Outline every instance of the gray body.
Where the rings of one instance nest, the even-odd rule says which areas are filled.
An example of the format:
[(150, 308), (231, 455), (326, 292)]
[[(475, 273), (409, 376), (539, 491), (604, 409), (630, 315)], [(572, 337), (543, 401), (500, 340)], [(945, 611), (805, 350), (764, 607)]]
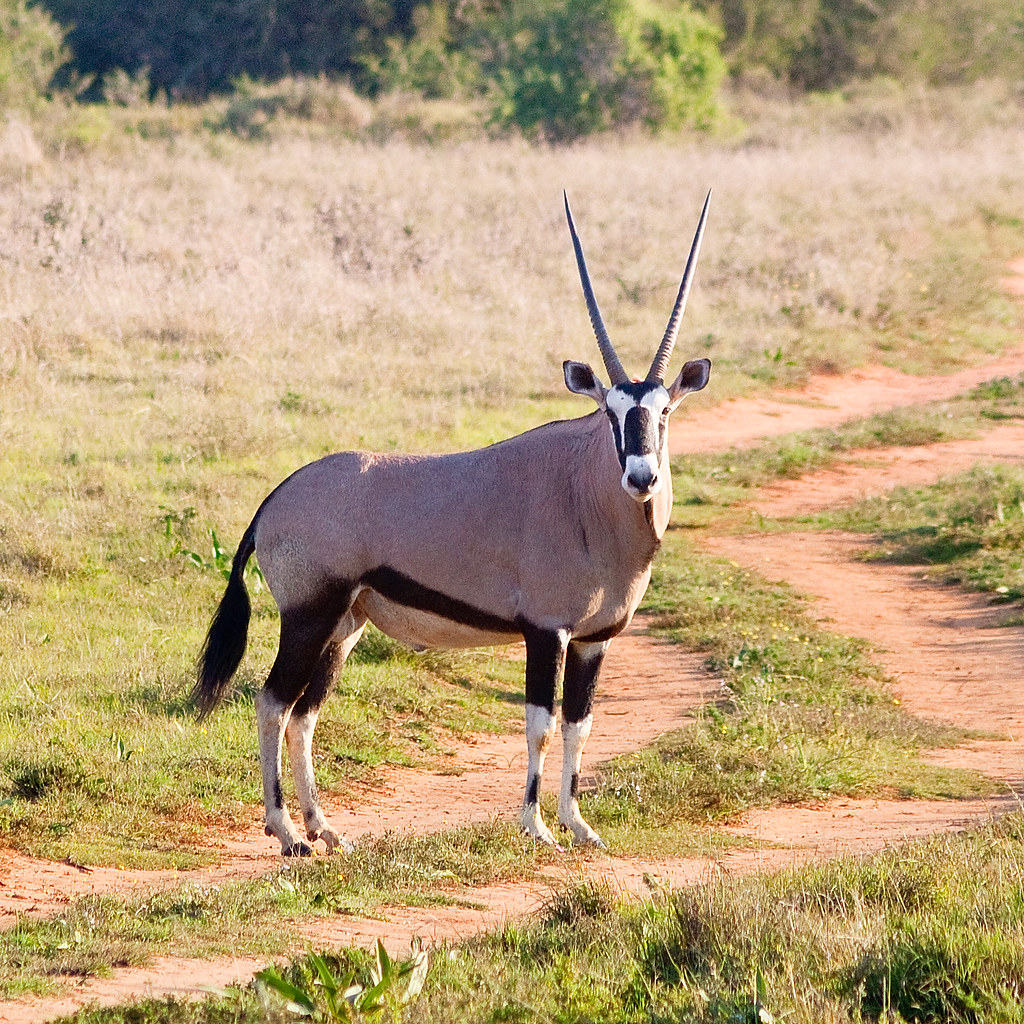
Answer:
[(587, 303), (612, 385), (606, 389), (586, 363), (567, 362), (563, 368), (569, 390), (592, 397), (600, 409), (586, 417), (547, 424), (481, 450), (440, 456), (404, 456), (349, 452), (329, 456), (295, 472), (264, 501), (242, 539), (228, 586), (203, 647), (194, 697), (202, 713), (212, 710), (224, 694), (244, 652), (250, 605), (243, 584), (244, 565), (254, 552), (282, 616), (278, 656), (256, 704), (268, 834), (279, 838), (283, 854), (309, 854), (284, 805), (280, 782), (281, 745), (286, 740), (307, 837), (335, 848), (340, 841), (323, 816), (312, 775), (311, 745), (318, 712), (340, 667), (369, 620), (385, 633), (418, 649), (472, 647), (526, 640), (527, 783), (521, 820), (525, 831), (548, 844), (556, 841), (539, 814), (539, 791), (545, 756), (555, 730), (554, 704), (557, 684), (563, 682), (563, 775), (557, 816), (578, 842), (601, 843), (578, 811), (578, 776), (600, 667), (609, 641), (628, 625), (647, 587), (653, 558), (668, 523), (673, 498), (667, 455), (667, 417), (688, 392), (705, 387), (711, 364), (706, 360), (690, 361), (670, 386), (662, 380), (692, 276), (707, 209), (706, 203), (674, 311), (653, 366), (644, 382), (627, 379), (600, 321), (571, 214), (569, 220)]
[[(357, 583), (383, 565), (467, 608), (465, 616), (410, 615), (410, 605), (395, 603), (370, 586), (356, 592), (353, 607), (389, 635), (416, 647), (472, 647), (516, 640), (521, 620), (540, 628), (565, 628), (577, 637), (620, 629), (630, 620), (646, 587), (653, 555), (667, 524), (671, 500), (670, 484), (653, 497), (650, 509), (630, 498), (618, 483), (622, 474), (605, 416), (595, 413), (579, 419), (549, 424), (481, 450), (442, 456), (405, 456), (341, 453), (304, 467), (277, 490), (256, 519), (256, 553), (269, 586), (280, 608), (319, 599), (323, 579)], [(487, 624), (488, 617), (502, 621), (507, 629)]]

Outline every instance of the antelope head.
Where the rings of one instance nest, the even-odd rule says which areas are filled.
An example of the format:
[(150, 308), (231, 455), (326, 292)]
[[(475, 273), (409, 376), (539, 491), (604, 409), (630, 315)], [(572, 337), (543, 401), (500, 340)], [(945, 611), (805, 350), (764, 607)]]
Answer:
[(708, 382), (711, 364), (708, 358), (688, 361), (674, 380), (666, 386), (665, 376), (689, 293), (703, 235), (711, 193), (708, 191), (678, 293), (664, 336), (645, 378), (641, 380), (630, 379), (616, 353), (604, 325), (594, 294), (581, 245), (566, 195), (565, 209), (590, 319), (610, 381), (607, 389), (588, 364), (569, 360), (563, 364), (566, 384), (570, 391), (591, 397), (608, 416), (622, 473), (621, 486), (636, 502), (647, 502), (662, 487), (661, 468), (665, 453), (669, 416), (687, 393), (701, 390)]

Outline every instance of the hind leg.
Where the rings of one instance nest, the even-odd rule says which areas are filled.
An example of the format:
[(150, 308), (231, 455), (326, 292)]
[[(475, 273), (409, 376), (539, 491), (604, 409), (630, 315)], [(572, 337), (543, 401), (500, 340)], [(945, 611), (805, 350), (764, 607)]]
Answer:
[(330, 639), (339, 621), (349, 610), (352, 596), (347, 592), (336, 592), (326, 596), (315, 604), (295, 609), (281, 609), (281, 640), (276, 659), (266, 682), (256, 700), (256, 708), (265, 810), (265, 830), (268, 836), (277, 836), (283, 856), (309, 856), (313, 850), (299, 836), (285, 805), (281, 784), (281, 750), (287, 726), (293, 709), (312, 681)]
[(295, 781), (296, 792), (303, 816), (307, 837), (311, 843), (323, 838), (329, 853), (341, 844), (338, 835), (328, 824), (321, 808), (312, 762), (312, 740), (320, 708), (328, 695), (334, 679), (361, 635), (366, 622), (366, 617), (350, 611), (342, 619), (321, 656), (309, 684), (292, 709), (285, 731), (289, 757)]

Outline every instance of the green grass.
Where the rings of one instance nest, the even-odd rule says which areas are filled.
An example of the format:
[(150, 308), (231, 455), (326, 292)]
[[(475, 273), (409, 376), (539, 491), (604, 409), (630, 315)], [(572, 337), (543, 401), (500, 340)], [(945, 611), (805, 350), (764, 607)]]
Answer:
[[(449, 449), (484, 444), (548, 419), (587, 411), (562, 387), (561, 360), (596, 357), (558, 198), (559, 182), (570, 188), (605, 316), (628, 367), (647, 366), (679, 279), (679, 225), (696, 180), (716, 185), (716, 201), (680, 354), (711, 356), (716, 373), (695, 404), (881, 359), (939, 371), (976, 361), (1016, 340), (1020, 312), (994, 285), (1019, 241), (1014, 219), (1024, 196), (1015, 128), (997, 111), (951, 135), (949, 95), (936, 119), (919, 110), (887, 148), (844, 117), (812, 133), (780, 126), (772, 146), (749, 152), (734, 140), (602, 140), (558, 151), (476, 140), (453, 146), (355, 142), (305, 126), (275, 121), (265, 140), (248, 142), (209, 127), (207, 114), (182, 107), (83, 113), (97, 128), (71, 144), (2, 155), (0, 209), (10, 227), (0, 293), (3, 405), (0, 411), (0, 602), (7, 638), (0, 648), (0, 841), (38, 854), (125, 865), (195, 864), (202, 830), (252, 819), (259, 796), (250, 702), (273, 657), (277, 618), (266, 594), (258, 595), (250, 651), (240, 673), (238, 696), (205, 726), (196, 725), (184, 703), (196, 654), (223, 584), (213, 541), (230, 551), (263, 497), (293, 469), (334, 449)], [(378, 654), (354, 662), (318, 729), (317, 774), (323, 789), (339, 790), (383, 764), (443, 759), (453, 737), (482, 728), (507, 728), (519, 720), (522, 666), (480, 655), (414, 660), (378, 644)], [(696, 463), (690, 501), (712, 500), (732, 464)], [(964, 158), (970, 139), (985, 145), (985, 164)], [(683, 520), (721, 505), (680, 504)], [(787, 472), (812, 461), (793, 449)]]
[[(799, 597), (728, 563), (698, 554), (682, 532), (669, 536), (665, 564), (657, 573), (649, 600), (659, 631), (707, 655), (709, 668), (724, 681), (722, 700), (704, 710), (692, 727), (667, 735), (652, 747), (599, 767), (604, 779), (597, 793), (582, 796), (582, 810), (616, 852), (649, 856), (712, 853), (730, 842), (708, 827), (753, 806), (842, 795), (936, 796), (956, 798), (990, 791), (991, 785), (974, 774), (924, 765), (919, 756), (922, 748), (954, 742), (963, 734), (908, 716), (884, 687), (886, 681), (861, 644), (816, 628)], [(0, 938), (0, 976), (10, 977), (8, 991), (48, 989), (56, 973), (90, 974), (164, 951), (211, 955), (224, 950), (283, 953), (295, 939), (289, 921), (311, 914), (372, 914), (389, 905), (473, 900), (472, 886), (532, 875), (554, 855), (522, 837), (513, 823), (490, 823), (420, 837), (387, 835), (357, 845), (354, 854), (292, 864), (284, 874), (202, 890), (189, 885), (146, 901), (100, 898), (78, 901), (66, 915), (38, 924), (25, 923)], [(83, 787), (89, 778), (55, 779), (42, 770), (18, 776), (26, 790), (20, 803), (30, 802), (32, 787)], [(186, 908), (149, 919), (149, 905)], [(50, 772), (66, 771), (67, 759), (53, 759)], [(236, 709), (248, 716), (247, 700), (238, 700)]]
[(1017, 465), (977, 466), (963, 473), (947, 477), (928, 487), (898, 488), (882, 496), (858, 502), (852, 507), (818, 518), (822, 525), (874, 534), (876, 542), (867, 557), (896, 563), (925, 566), (936, 577), (991, 595), (994, 599), (1019, 604), (1024, 598), (1024, 470)]
[[(883, 1020), (924, 1024), (1016, 1024), (1023, 1020), (1021, 979), (1024, 974), (1024, 820), (1018, 812), (978, 829), (906, 844), (866, 858), (840, 858), (818, 865), (740, 879), (724, 877), (682, 891), (653, 891), (651, 899), (629, 904), (600, 883), (580, 882), (554, 892), (543, 912), (454, 947), (434, 947), (424, 993), (396, 1016), (405, 1022), (591, 1021), (595, 1024), (637, 1024), (654, 1021), (728, 1022), (782, 1020), (803, 1024)], [(80, 1024), (211, 1024), (285, 1020), (282, 1002), (254, 985), (198, 1004), (147, 1001), (136, 1009), (85, 1010), (65, 1020)], [(337, 975), (353, 970), (367, 980), (369, 956), (341, 949), (323, 957)], [(312, 962), (299, 957), (285, 973), (295, 983), (314, 993)]]
[(706, 652), (709, 670), (722, 680), (722, 698), (702, 709), (695, 726), (668, 735), (650, 748), (614, 761), (590, 818), (595, 824), (606, 819), (662, 829), (672, 820), (711, 821), (727, 818), (751, 806), (840, 795), (959, 796), (988, 791), (990, 785), (973, 774), (928, 767), (917, 757), (922, 748), (956, 743), (963, 733), (906, 714), (888, 688), (886, 678), (863, 642), (820, 628), (801, 598), (784, 585), (772, 584), (735, 564), (698, 554), (684, 534), (669, 535), (667, 556), (656, 571), (645, 606), (655, 615), (654, 630), (691, 649)]

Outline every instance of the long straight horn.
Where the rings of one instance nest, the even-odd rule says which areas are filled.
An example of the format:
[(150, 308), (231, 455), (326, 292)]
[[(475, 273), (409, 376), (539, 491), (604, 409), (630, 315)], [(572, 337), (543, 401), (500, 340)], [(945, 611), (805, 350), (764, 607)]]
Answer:
[(591, 322), (605, 366), (608, 372), (612, 385), (627, 383), (629, 378), (614, 349), (600, 313), (589, 277), (581, 244), (571, 214), (567, 194), (563, 191), (565, 210), (572, 239), (584, 294)]
[(684, 311), (695, 270), (703, 235), (711, 194), (709, 189), (693, 241), (674, 307), (663, 338), (646, 378), (650, 382), (663, 383), (668, 364), (677, 338), (679, 327)]

